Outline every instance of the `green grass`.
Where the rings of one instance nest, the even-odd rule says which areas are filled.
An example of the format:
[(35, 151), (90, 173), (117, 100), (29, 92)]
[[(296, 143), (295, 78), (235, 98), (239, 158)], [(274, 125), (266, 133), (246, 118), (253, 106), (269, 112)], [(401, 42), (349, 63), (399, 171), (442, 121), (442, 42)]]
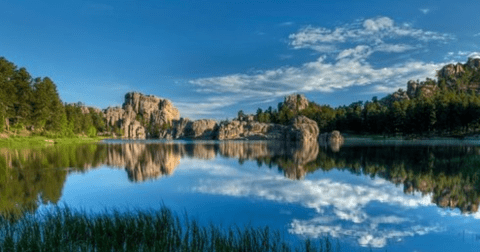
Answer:
[(211, 224), (207, 227), (199, 225), (197, 221), (186, 218), (183, 222), (168, 209), (164, 207), (156, 211), (138, 211), (134, 213), (121, 213), (117, 211), (90, 216), (84, 212), (73, 211), (68, 208), (61, 208), (57, 207), (45, 214), (33, 214), (27, 213), (19, 220), (13, 220), (6, 217), (0, 217), (0, 251), (39, 251), (179, 251), (326, 251), (339, 251), (339, 245), (334, 246), (329, 239), (325, 238), (315, 242), (308, 240), (302, 245), (295, 247), (289, 246), (281, 237), (278, 232), (272, 232), (268, 228), (237, 228), (221, 229)]
[(43, 147), (54, 144), (68, 144), (91, 143), (101, 141), (105, 137), (93, 137), (95, 138), (88, 137), (76, 136), (72, 137), (38, 136), (11, 136), (7, 138), (0, 138), (0, 148), (12, 148), (19, 149), (26, 148)]

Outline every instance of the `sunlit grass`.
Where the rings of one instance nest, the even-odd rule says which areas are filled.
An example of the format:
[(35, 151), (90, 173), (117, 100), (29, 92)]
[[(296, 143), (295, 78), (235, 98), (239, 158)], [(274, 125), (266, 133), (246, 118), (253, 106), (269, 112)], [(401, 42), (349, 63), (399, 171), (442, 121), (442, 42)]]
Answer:
[(98, 142), (104, 139), (104, 137), (96, 137), (76, 136), (68, 137), (46, 136), (41, 136), (37, 135), (35, 136), (12, 136), (5, 138), (0, 138), (0, 148), (11, 148), (18, 149), (27, 148), (44, 147), (49, 145), (58, 144), (68, 144), (91, 143)]
[(325, 238), (315, 242), (307, 240), (303, 246), (293, 247), (283, 240), (278, 232), (272, 232), (267, 228), (235, 227), (227, 229), (221, 229), (211, 224), (207, 226), (200, 226), (197, 221), (188, 219), (181, 221), (179, 217), (164, 207), (156, 211), (141, 211), (122, 213), (115, 211), (91, 216), (83, 212), (58, 207), (42, 214), (33, 214), (27, 213), (19, 220), (13, 220), (8, 217), (0, 217), (0, 251), (121, 251), (339, 251), (339, 245), (333, 246), (329, 239)]

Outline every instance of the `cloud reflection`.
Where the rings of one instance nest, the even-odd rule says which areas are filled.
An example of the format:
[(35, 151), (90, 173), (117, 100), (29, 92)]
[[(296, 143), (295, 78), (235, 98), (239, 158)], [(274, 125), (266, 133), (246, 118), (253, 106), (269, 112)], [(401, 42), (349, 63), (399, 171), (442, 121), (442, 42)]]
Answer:
[[(318, 179), (308, 179), (297, 181), (288, 179), (280, 174), (270, 173), (260, 176), (254, 171), (236, 169), (227, 165), (222, 167), (217, 165), (213, 169), (223, 171), (205, 174), (196, 184), (192, 185), (193, 191), (209, 194), (224, 195), (238, 197), (255, 197), (276, 202), (297, 204), (315, 211), (314, 217), (310, 219), (293, 218), (289, 226), (289, 233), (314, 238), (326, 235), (334, 237), (348, 236), (356, 240), (359, 245), (380, 248), (385, 246), (389, 240), (398, 240), (408, 236), (422, 235), (442, 230), (438, 225), (425, 223), (409, 210), (421, 206), (427, 206), (432, 205), (431, 195), (422, 196), (418, 194), (404, 194), (403, 189), (396, 186), (381, 178), (367, 179), (360, 183), (353, 183), (348, 180), (351, 174), (344, 172), (345, 180), (335, 180), (328, 178), (328, 174)], [(371, 204), (380, 203), (392, 212), (383, 213), (370, 209)], [(205, 170), (205, 164), (191, 164), (190, 169)]]

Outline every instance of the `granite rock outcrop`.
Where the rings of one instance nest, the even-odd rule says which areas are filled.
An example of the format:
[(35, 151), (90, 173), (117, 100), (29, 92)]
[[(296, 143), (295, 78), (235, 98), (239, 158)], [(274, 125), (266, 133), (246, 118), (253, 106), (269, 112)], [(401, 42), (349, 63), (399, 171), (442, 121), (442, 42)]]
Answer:
[(418, 81), (410, 80), (407, 84), (407, 90), (400, 89), (397, 91), (387, 96), (381, 100), (384, 104), (389, 105), (396, 101), (409, 100), (418, 97), (431, 97), (438, 91), (442, 89), (447, 89), (465, 91), (473, 91), (478, 94), (480, 94), (480, 83), (478, 80), (480, 77), (480, 58), (469, 58), (465, 64), (459, 63), (446, 65), (437, 71), (437, 78), (436, 80), (428, 78), (424, 81)]
[(301, 142), (309, 142), (316, 141), (319, 131), (318, 127), (316, 122), (304, 116), (298, 116), (293, 118), (290, 124), (286, 126), (284, 125), (261, 123), (254, 121), (246, 121), (234, 120), (220, 125), (218, 131), (218, 140), (248, 139), (249, 140), (283, 140)]
[(309, 103), (310, 103), (308, 100), (304, 95), (300, 94), (294, 94), (287, 96), (281, 106), (286, 106), (288, 109), (296, 111), (300, 111), (303, 110), (308, 107)]
[[(282, 125), (270, 123), (261, 123), (255, 120), (255, 116), (251, 115), (245, 115), (240, 118), (220, 123), (214, 120), (204, 119), (191, 121), (187, 118), (181, 118), (178, 109), (174, 107), (171, 101), (153, 96), (133, 92), (125, 94), (125, 101), (122, 107), (107, 108), (104, 112), (105, 119), (108, 127), (125, 138), (134, 139), (156, 138), (173, 140), (178, 139), (226, 140), (244, 139), (253, 140), (285, 140), (299, 142), (303, 143), (316, 141), (319, 133), (319, 129), (316, 122), (304, 116), (297, 116), (292, 119), (289, 125)], [(292, 95), (285, 98), (285, 102), (281, 105), (293, 110), (300, 111), (309, 106), (309, 101), (302, 95)]]
[(136, 92), (132, 92), (125, 95), (125, 101), (122, 107), (110, 107), (104, 110), (105, 119), (108, 127), (119, 129), (124, 138), (135, 139), (142, 139), (156, 135), (158, 135), (161, 128), (170, 126), (174, 120), (180, 119), (180, 115), (178, 109), (174, 107), (171, 101), (150, 95), (147, 96)]
[(317, 138), (319, 134), (319, 129), (317, 123), (313, 120), (310, 119), (305, 116), (296, 116), (292, 121), (288, 131), (288, 139), (292, 141), (301, 142), (299, 143), (317, 142)]

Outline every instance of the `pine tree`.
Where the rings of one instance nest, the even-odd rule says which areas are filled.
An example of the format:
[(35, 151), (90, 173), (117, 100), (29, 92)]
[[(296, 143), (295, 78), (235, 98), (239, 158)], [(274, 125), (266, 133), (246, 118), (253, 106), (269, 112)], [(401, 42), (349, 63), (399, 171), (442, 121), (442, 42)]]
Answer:
[(16, 89), (15, 92), (15, 96), (16, 100), (14, 104), (15, 115), (17, 119), (17, 122), (25, 124), (29, 124), (31, 119), (32, 109), (32, 101), (33, 95), (32, 97), (33, 91), (31, 85), (32, 80), (30, 75), (25, 68), (22, 68), (17, 71), (13, 80)]

